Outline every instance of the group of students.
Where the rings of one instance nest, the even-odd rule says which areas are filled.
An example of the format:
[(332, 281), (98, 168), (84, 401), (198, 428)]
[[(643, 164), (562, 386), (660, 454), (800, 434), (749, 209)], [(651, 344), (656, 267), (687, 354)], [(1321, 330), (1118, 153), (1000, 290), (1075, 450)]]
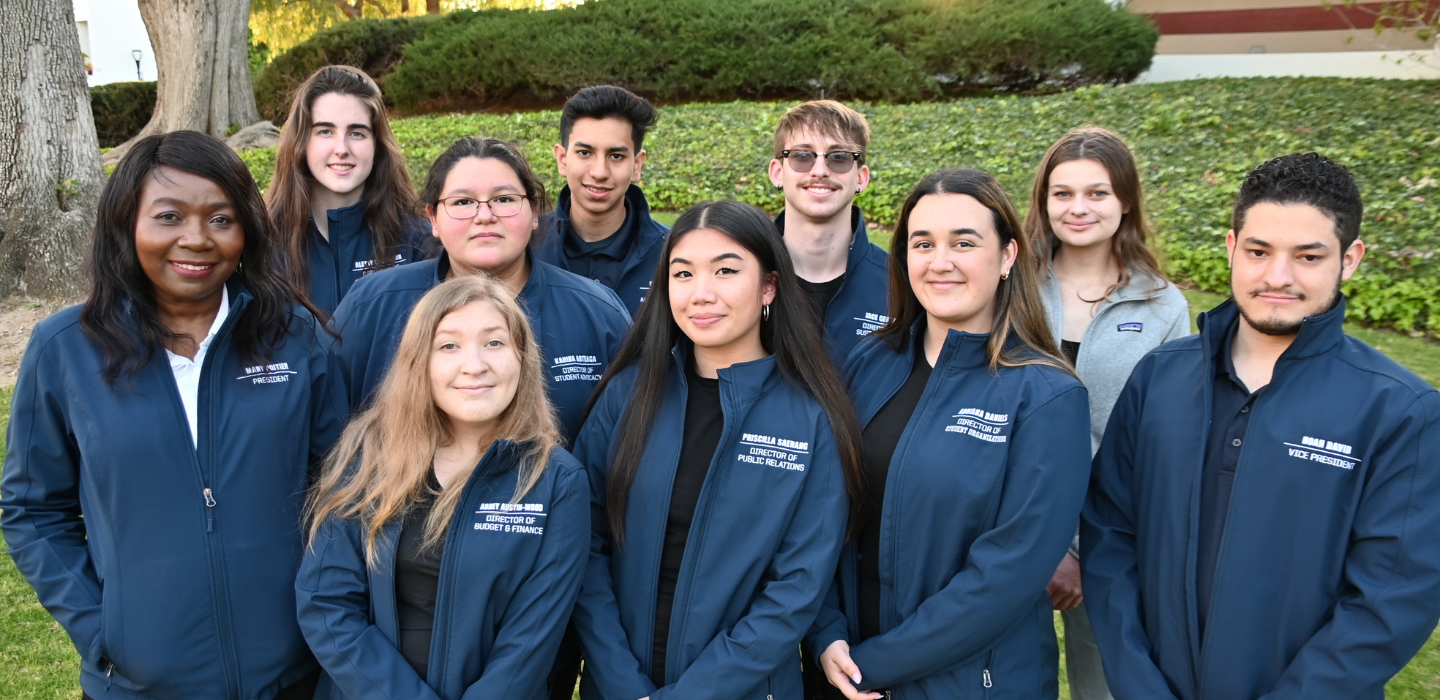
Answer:
[(975, 169), (938, 169), (905, 198), (888, 253), (870, 242), (855, 196), (870, 184), (866, 119), (835, 101), (804, 102), (781, 117), (768, 176), (786, 200), (779, 218), (736, 200), (696, 204), (669, 228), (653, 220), (639, 184), (655, 108), (620, 87), (584, 88), (565, 104), (554, 154), (565, 183), (553, 212), (542, 182), (516, 146), (496, 138), (462, 137), (435, 160), (417, 199), (373, 80), (353, 67), (327, 66), (299, 88), (283, 132), (274, 180), (263, 198), (241, 160), (218, 140), (189, 131), (144, 138), (121, 162), (102, 193), (88, 266), (89, 298), (36, 326), (16, 383), (0, 499), (9, 554), (79, 650), (83, 695), (89, 699), (568, 698), (605, 699), (1056, 698), (1058, 654), (1052, 611), (1062, 610), (1073, 698), (1377, 698), (1440, 618), (1440, 393), (1343, 330), (1342, 285), (1362, 260), (1360, 192), (1346, 169), (1316, 154), (1283, 155), (1254, 169), (1241, 187), (1228, 237), (1233, 297), (1191, 327), (1186, 302), (1151, 254), (1136, 161), (1119, 136), (1095, 127), (1067, 133), (1043, 156), (1024, 219), (995, 178)]

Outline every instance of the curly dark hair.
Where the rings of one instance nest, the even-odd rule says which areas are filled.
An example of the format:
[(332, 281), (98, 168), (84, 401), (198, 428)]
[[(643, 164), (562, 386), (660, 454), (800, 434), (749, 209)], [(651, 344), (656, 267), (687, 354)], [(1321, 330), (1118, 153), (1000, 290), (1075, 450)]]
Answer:
[(1248, 210), (1258, 203), (1303, 204), (1314, 207), (1325, 213), (1333, 222), (1343, 251), (1359, 237), (1363, 208), (1360, 192), (1350, 170), (1315, 152), (1291, 154), (1275, 158), (1252, 170), (1245, 178), (1233, 209), (1232, 228), (1238, 232), (1243, 227)]

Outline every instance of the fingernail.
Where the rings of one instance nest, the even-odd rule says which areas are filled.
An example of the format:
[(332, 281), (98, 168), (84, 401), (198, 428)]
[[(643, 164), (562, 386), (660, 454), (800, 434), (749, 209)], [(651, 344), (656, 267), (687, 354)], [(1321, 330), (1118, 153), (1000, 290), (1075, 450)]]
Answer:
[(862, 680), (861, 674), (858, 671), (851, 676), (854, 683), (859, 684)]

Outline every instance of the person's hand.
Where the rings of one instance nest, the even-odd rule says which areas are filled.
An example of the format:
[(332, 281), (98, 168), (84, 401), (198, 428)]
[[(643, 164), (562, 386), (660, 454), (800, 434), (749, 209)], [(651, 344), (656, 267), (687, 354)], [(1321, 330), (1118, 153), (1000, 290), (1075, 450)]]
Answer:
[(1083, 601), (1080, 567), (1079, 561), (1074, 555), (1067, 552), (1056, 571), (1046, 589), (1051, 601), (1053, 609), (1061, 611), (1070, 611), (1079, 606)]
[(859, 668), (850, 657), (848, 643), (844, 640), (837, 640), (827, 647), (820, 657), (821, 666), (829, 682), (838, 689), (850, 700), (877, 700), (883, 697), (881, 693), (860, 691), (855, 687), (863, 680)]

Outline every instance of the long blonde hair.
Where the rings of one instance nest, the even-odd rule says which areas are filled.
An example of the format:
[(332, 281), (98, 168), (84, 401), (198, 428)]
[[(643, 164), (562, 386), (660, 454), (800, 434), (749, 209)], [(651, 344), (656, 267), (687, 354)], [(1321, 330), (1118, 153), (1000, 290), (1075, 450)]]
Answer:
[[(376, 539), (385, 525), (399, 518), (423, 495), (436, 450), (454, 439), (447, 418), (434, 402), (429, 377), (429, 360), (437, 326), (449, 314), (477, 301), (491, 304), (504, 319), (520, 361), (520, 376), (515, 398), (499, 416), (494, 437), (525, 446), (513, 499), (518, 500), (539, 482), (552, 451), (562, 440), (557, 418), (549, 400), (539, 350), (527, 318), (507, 288), (490, 275), (480, 273), (453, 278), (431, 290), (418, 302), (406, 325), (395, 358), (370, 407), (352, 420), (323, 465), (322, 476), (311, 492), (306, 509), (311, 542), (328, 516), (359, 520), (366, 525), (366, 560), (373, 566), (377, 562)], [(466, 481), (474, 470), (474, 465), (456, 476), (455, 485), (440, 492), (424, 528), (423, 547), (435, 546), (444, 536)]]

